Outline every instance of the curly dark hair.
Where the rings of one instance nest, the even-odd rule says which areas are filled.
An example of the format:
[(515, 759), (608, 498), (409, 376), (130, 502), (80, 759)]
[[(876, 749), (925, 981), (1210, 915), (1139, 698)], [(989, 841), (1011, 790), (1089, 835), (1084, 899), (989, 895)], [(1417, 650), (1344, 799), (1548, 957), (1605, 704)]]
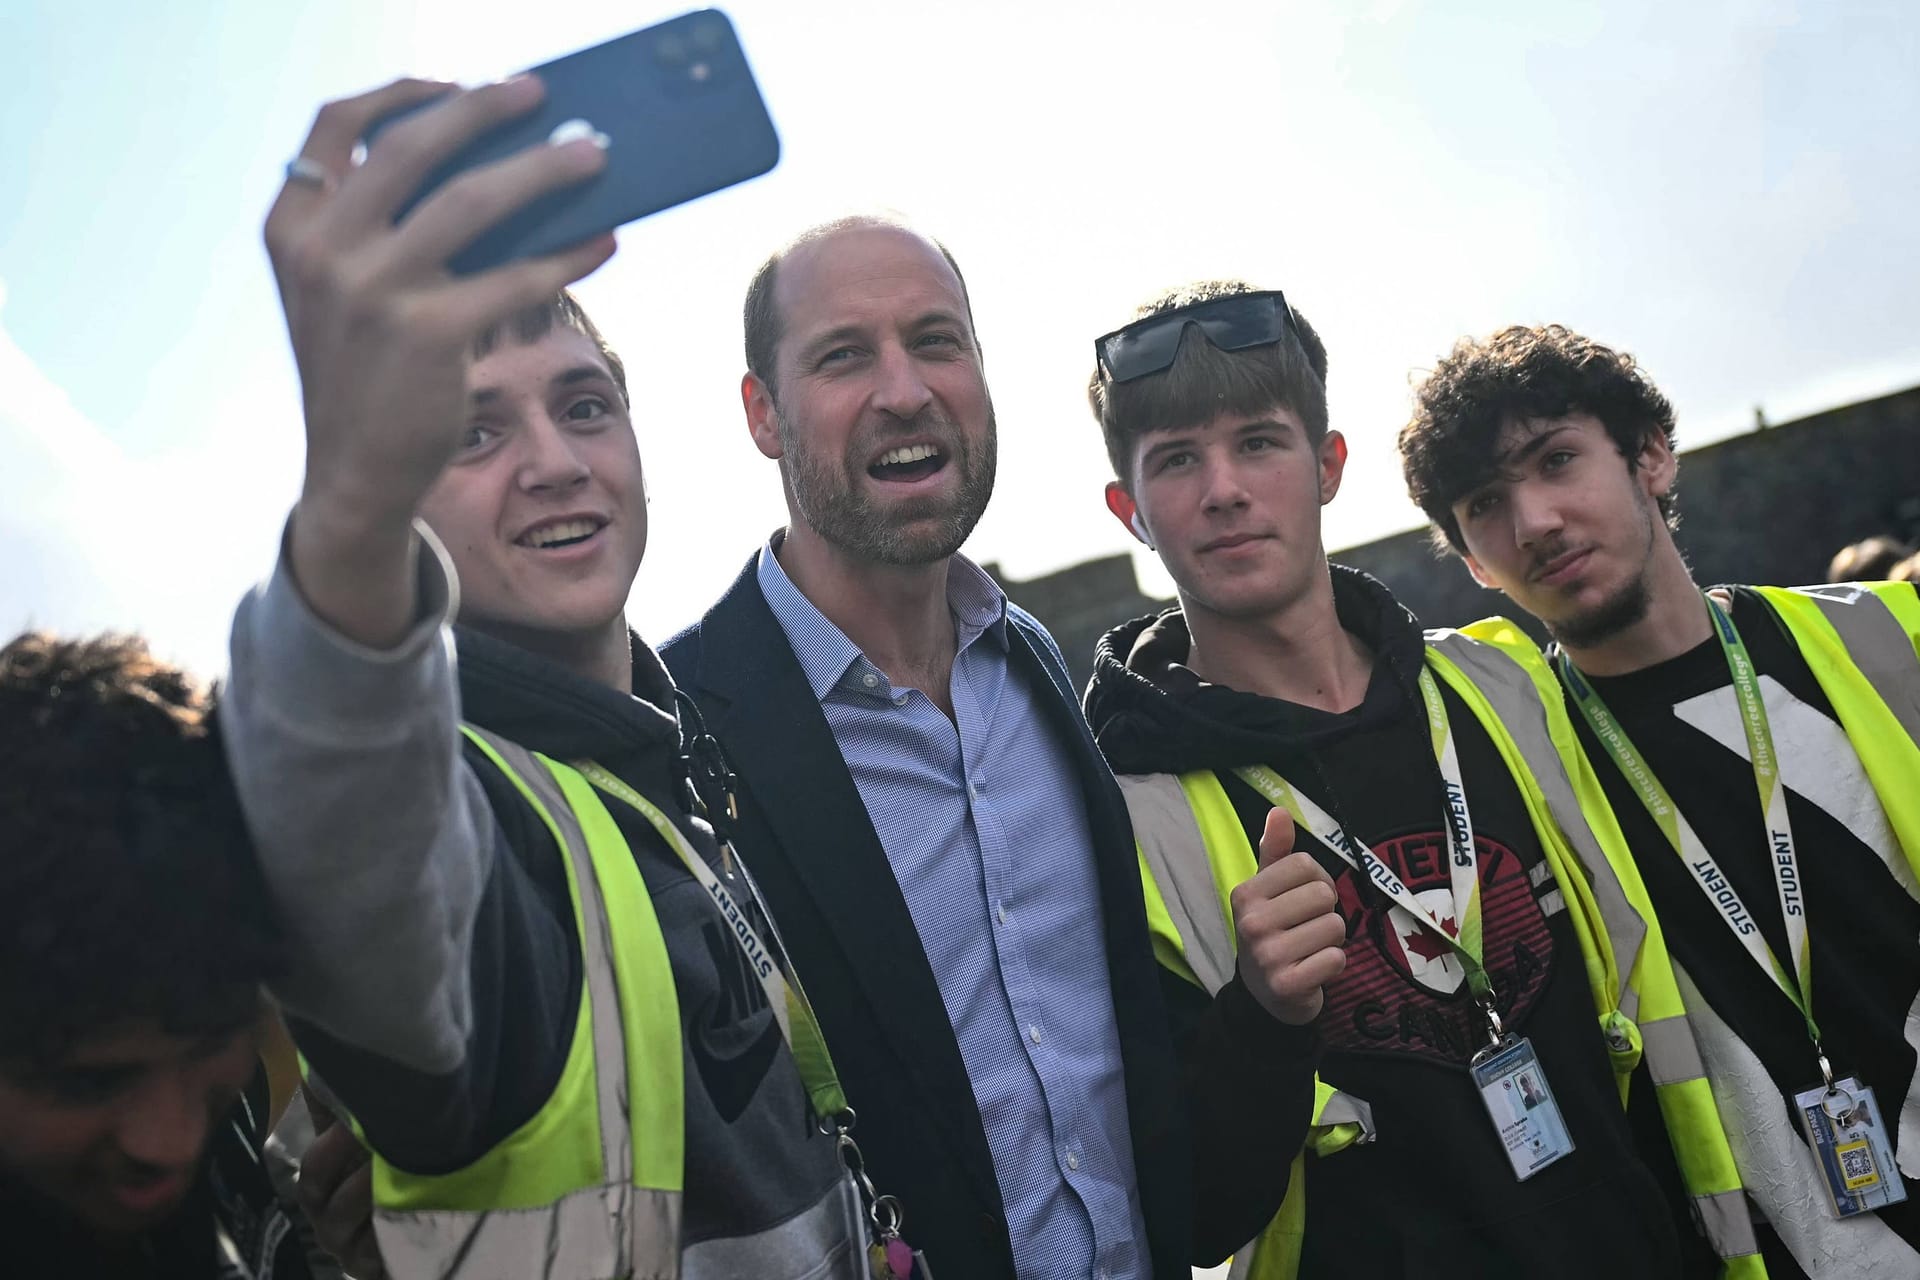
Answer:
[(210, 1034), (237, 1029), (258, 1014), (261, 983), (281, 971), (281, 940), (214, 731), (209, 692), (184, 671), (156, 660), (138, 638), (111, 635), (75, 640), (30, 631), (0, 649), (0, 1053), (8, 1064), (45, 1065), (57, 1060), (79, 1039), (129, 1020), (153, 1018), (178, 1035)]
[[(1097, 362), (1088, 382), (1088, 403), (1101, 428), (1111, 464), (1122, 485), (1132, 486), (1131, 465), (1136, 441), (1149, 430), (1192, 427), (1212, 420), (1222, 413), (1257, 414), (1282, 406), (1299, 415), (1310, 445), (1317, 447), (1329, 428), (1325, 385), (1328, 366), (1325, 344), (1303, 314), (1293, 308), (1293, 339), (1237, 351), (1222, 351), (1194, 328), (1184, 332), (1172, 365), (1163, 372), (1123, 383), (1112, 383)], [(1260, 292), (1254, 285), (1239, 279), (1202, 280), (1167, 290), (1137, 308), (1134, 321), (1225, 298)]]
[[(1540, 327), (1510, 326), (1483, 340), (1463, 338), (1416, 389), (1414, 417), (1397, 436), (1408, 493), (1455, 551), (1465, 550), (1451, 507), (1493, 477), (1502, 431), (1514, 420), (1551, 419), (1582, 411), (1600, 420), (1631, 470), (1648, 438), (1659, 432), (1671, 449), (1676, 441), (1673, 408), (1629, 353), (1614, 350), (1557, 324)], [(1672, 491), (1660, 498), (1660, 512), (1670, 525), (1678, 524)]]

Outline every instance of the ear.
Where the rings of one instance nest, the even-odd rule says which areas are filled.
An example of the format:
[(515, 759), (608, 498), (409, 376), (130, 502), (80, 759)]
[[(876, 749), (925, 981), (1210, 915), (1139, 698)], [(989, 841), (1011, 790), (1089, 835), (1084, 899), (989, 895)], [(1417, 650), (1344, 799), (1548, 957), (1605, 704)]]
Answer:
[(1106, 502), (1110, 511), (1133, 535), (1136, 539), (1152, 550), (1154, 544), (1136, 501), (1117, 480), (1108, 483), (1105, 490)]
[(741, 387), (743, 406), (749, 431), (756, 447), (765, 457), (777, 460), (783, 457), (784, 452), (780, 438), (777, 408), (771, 391), (761, 379), (750, 372), (743, 376)]
[(1323, 506), (1330, 503), (1339, 491), (1349, 450), (1340, 431), (1328, 430), (1319, 447), (1320, 501)]
[(1493, 590), (1502, 590), (1497, 582), (1486, 572), (1478, 561), (1472, 555), (1462, 552), (1461, 557), (1475, 583), (1483, 588)]
[(1656, 498), (1663, 497), (1672, 491), (1677, 477), (1677, 458), (1663, 432), (1652, 428), (1644, 438), (1636, 462), (1636, 471), (1641, 474), (1643, 484), (1650, 495)]

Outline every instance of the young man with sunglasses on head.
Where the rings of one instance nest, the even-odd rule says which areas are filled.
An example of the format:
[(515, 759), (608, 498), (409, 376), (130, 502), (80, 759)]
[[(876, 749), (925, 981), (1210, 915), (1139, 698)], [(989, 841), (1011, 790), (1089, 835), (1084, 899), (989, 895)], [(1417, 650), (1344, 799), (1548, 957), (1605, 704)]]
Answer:
[[(1451, 632), (1427, 633), (1378, 581), (1326, 561), (1319, 510), (1338, 493), (1348, 448), (1327, 423), (1324, 344), (1283, 297), (1236, 282), (1208, 282), (1168, 292), (1098, 343), (1089, 394), (1117, 476), (1106, 491), (1111, 512), (1157, 552), (1178, 586), (1179, 607), (1118, 627), (1103, 639), (1085, 705), (1099, 743), (1123, 784), (1140, 844), (1149, 912), (1175, 1025), (1195, 1025), (1249, 964), (1278, 965), (1283, 977), (1262, 1004), (1285, 1030), (1259, 1091), (1238, 1101), (1274, 1130), (1195, 1157), (1245, 1171), (1250, 1183), (1286, 1177), (1279, 1213), (1200, 1242), (1242, 1266), (1253, 1276), (1589, 1277), (1712, 1275), (1719, 1262), (1691, 1229), (1672, 1155), (1638, 1155), (1633, 1129), (1680, 1117), (1689, 1142), (1724, 1149), (1710, 1101), (1685, 1097), (1684, 1024), (1664, 1024), (1660, 1047), (1634, 1024), (1668, 1015), (1659, 984), (1635, 963), (1650, 926), (1616, 881), (1583, 875), (1618, 831), (1589, 829), (1580, 800), (1580, 765), (1527, 674), (1498, 652)], [(1292, 815), (1299, 851), (1271, 860), (1258, 846)]]
[(1422, 385), (1399, 445), (1410, 493), (1476, 577), (1540, 619), (1557, 642), (1549, 657), (1512, 631), (1496, 637), (1573, 721), (1633, 851), (1620, 876), (1639, 878), (1664, 923), (1674, 968), (1756, 1217), (1768, 1273), (1774, 1277), (1920, 1276), (1920, 821), (1920, 601), (1912, 584), (1699, 588), (1675, 541), (1674, 410), (1631, 357), (1559, 326), (1517, 327), (1459, 344)]

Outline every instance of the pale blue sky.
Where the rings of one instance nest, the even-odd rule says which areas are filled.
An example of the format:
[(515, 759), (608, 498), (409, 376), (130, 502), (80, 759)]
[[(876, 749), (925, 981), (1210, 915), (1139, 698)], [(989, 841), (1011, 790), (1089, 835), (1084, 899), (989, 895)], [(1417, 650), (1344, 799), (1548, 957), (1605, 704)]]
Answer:
[[(906, 5), (743, 0), (729, 6), (785, 140), (784, 163), (770, 177), (627, 229), (620, 256), (582, 294), (633, 370), (655, 531), (632, 614), (657, 639), (698, 614), (783, 514), (774, 468), (750, 449), (738, 410), (740, 291), (758, 258), (801, 224), (853, 208), (895, 206), (946, 239), (968, 271), (1002, 426), (1001, 487), (968, 551), (1025, 577), (1128, 544), (1099, 501), (1105, 462), (1082, 396), (1091, 340), (1160, 286), (1230, 273), (1286, 290), (1328, 338), (1334, 421), (1353, 441), (1348, 486), (1327, 517), (1332, 546), (1412, 526), (1390, 445), (1407, 407), (1408, 379), (1461, 335), (1516, 321), (1561, 321), (1635, 350), (1676, 402), (1687, 444), (1745, 429), (1758, 402), (1775, 420), (1920, 381), (1920, 8), (1908, 3), (1591, 4), (1243, 3)], [(0, 633), (25, 625), (146, 627), (165, 650), (217, 670), (233, 600), (268, 564), (300, 467), (298, 396), (257, 234), (260, 219), (317, 103), (409, 71), (471, 79), (504, 73), (672, 14), (677, 5), (341, 0), (330, 5), (5, 1), (0, 33)]]

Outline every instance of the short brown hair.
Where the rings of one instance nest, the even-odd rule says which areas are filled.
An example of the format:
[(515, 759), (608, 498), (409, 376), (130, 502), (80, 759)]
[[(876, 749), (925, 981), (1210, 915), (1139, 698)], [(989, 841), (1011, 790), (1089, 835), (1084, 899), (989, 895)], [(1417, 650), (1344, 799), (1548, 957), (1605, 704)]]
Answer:
[[(1294, 339), (1235, 351), (1223, 351), (1192, 327), (1184, 333), (1173, 364), (1162, 372), (1121, 383), (1111, 382), (1097, 362), (1088, 385), (1088, 402), (1101, 428), (1115, 476), (1129, 486), (1134, 443), (1148, 431), (1195, 426), (1224, 413), (1255, 414), (1283, 407), (1300, 416), (1311, 446), (1317, 447), (1329, 428), (1326, 396), (1327, 356), (1324, 343), (1302, 313), (1292, 310)], [(1132, 319), (1137, 320), (1228, 297), (1261, 291), (1241, 280), (1206, 280), (1165, 291), (1137, 309)]]
[(1840, 549), (1829, 563), (1828, 576), (1829, 582), (1872, 581), (1887, 579), (1896, 565), (1914, 554), (1914, 548), (1889, 535), (1875, 535)]
[(768, 388), (769, 394), (776, 394), (774, 373), (777, 361), (777, 347), (784, 334), (784, 320), (775, 301), (775, 284), (780, 263), (796, 249), (850, 230), (862, 228), (892, 228), (920, 236), (940, 252), (959, 282), (970, 328), (973, 323), (970, 296), (964, 275), (952, 252), (941, 241), (915, 228), (904, 219), (885, 214), (859, 214), (840, 217), (805, 229), (771, 254), (756, 270), (749, 284), (743, 306), (744, 350), (748, 371)]
[(526, 308), (491, 326), (476, 338), (471, 349), (474, 359), (484, 358), (509, 338), (521, 345), (540, 341), (557, 326), (577, 332), (591, 340), (606, 363), (623, 400), (630, 409), (631, 401), (624, 364), (571, 292), (563, 289), (554, 297)]
[[(1670, 448), (1676, 443), (1673, 407), (1630, 354), (1610, 348), (1554, 323), (1539, 327), (1510, 326), (1483, 340), (1463, 338), (1416, 389), (1414, 417), (1399, 433), (1398, 444), (1409, 493), (1453, 550), (1465, 551), (1452, 505), (1494, 477), (1502, 434), (1511, 422), (1559, 418), (1582, 411), (1599, 419), (1631, 470), (1645, 442), (1658, 432)], [(1678, 523), (1672, 491), (1660, 498), (1659, 509), (1670, 526)]]
[(282, 939), (227, 772), (207, 689), (182, 670), (158, 660), (138, 638), (114, 634), (73, 640), (30, 631), (0, 648), (0, 1069), (57, 1061), (75, 1041), (135, 1019), (153, 1018), (178, 1035), (237, 1031), (258, 1013), (261, 983), (279, 975), (285, 962)]

